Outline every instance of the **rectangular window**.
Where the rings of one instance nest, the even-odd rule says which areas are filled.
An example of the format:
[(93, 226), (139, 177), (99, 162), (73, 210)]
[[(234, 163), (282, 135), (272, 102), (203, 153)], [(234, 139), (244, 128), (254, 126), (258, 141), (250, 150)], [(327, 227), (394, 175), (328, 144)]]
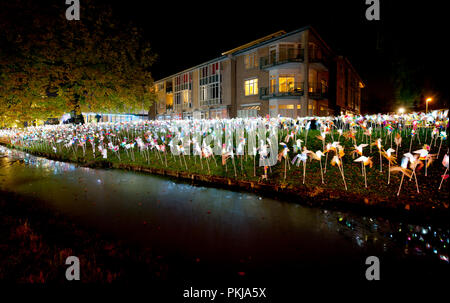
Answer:
[(199, 92), (199, 98), (201, 106), (207, 105), (222, 104), (220, 86), (221, 81), (220, 72), (221, 67), (219, 62), (215, 62), (200, 68), (199, 71), (199, 85), (200, 83)]
[(279, 61), (282, 62), (286, 61), (289, 57), (288, 52), (288, 50), (293, 48), (293, 46), (289, 44), (280, 44), (279, 47), (279, 52), (278, 57), (279, 55)]
[(252, 52), (254, 53), (244, 55), (244, 63), (245, 69), (252, 69), (257, 67), (258, 65), (257, 56), (256, 52)]
[(245, 96), (257, 95), (258, 93), (258, 79), (257, 78), (253, 79), (245, 80), (244, 85), (244, 90)]
[(181, 104), (181, 94), (179, 93), (175, 93), (174, 95), (175, 103), (175, 107), (176, 107)]
[(269, 64), (275, 64), (277, 61), (277, 46), (271, 46), (269, 50)]
[(189, 90), (185, 90), (182, 92), (183, 102), (183, 107), (191, 108), (192, 106), (191, 99), (191, 95)]
[(302, 57), (302, 48), (301, 44), (295, 43), (280, 43), (278, 46), (278, 60), (280, 63), (295, 59), (301, 59)]
[(258, 117), (258, 114), (256, 109), (248, 109), (244, 110), (238, 110), (238, 117), (241, 118), (251, 118)]
[(176, 76), (173, 81), (174, 85), (174, 102), (175, 110), (181, 110), (182, 107), (186, 108), (190, 108), (192, 106), (191, 102), (192, 98), (191, 99), (192, 85), (192, 72), (188, 72), (183, 74)]
[(173, 98), (173, 94), (168, 94), (166, 98), (166, 110), (172, 110), (173, 108), (173, 100), (174, 102)]
[(280, 74), (279, 79), (279, 92), (292, 92), (294, 89), (294, 82), (295, 80), (294, 76), (281, 76)]
[(280, 116), (285, 117), (293, 117), (294, 115), (294, 104), (282, 104), (278, 105), (278, 107)]
[(276, 76), (272, 75), (271, 77), (270, 75), (270, 93), (272, 94), (276, 92), (276, 85), (277, 81)]
[(321, 79), (321, 91), (322, 93), (326, 93), (328, 89), (327, 81), (325, 79)]
[(208, 95), (207, 93), (208, 91), (207, 86), (201, 86), (200, 89), (200, 101), (204, 101), (208, 99)]

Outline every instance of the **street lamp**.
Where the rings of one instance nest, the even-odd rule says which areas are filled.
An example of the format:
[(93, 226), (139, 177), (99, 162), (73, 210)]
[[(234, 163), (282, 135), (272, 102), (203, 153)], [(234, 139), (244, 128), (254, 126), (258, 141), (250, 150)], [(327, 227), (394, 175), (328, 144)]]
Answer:
[(401, 106), (398, 110), (400, 114), (403, 114), (405, 111), (406, 110), (402, 107)]
[(428, 111), (428, 102), (432, 101), (432, 98), (427, 98), (426, 101), (426, 115)]

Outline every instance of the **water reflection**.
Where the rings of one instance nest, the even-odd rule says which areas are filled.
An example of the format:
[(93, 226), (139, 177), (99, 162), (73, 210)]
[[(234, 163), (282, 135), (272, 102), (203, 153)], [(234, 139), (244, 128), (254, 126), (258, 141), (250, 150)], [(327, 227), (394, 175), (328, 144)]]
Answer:
[[(64, 172), (71, 171), (75, 170), (77, 166), (73, 164), (65, 162), (56, 161), (44, 158), (34, 156), (27, 153), (16, 150), (12, 150), (8, 149), (3, 146), (0, 146), (0, 157), (7, 157), (9, 160), (22, 162), (26, 165), (32, 166), (37, 168), (41, 168), (44, 173), (50, 173), (55, 175), (60, 174)], [(7, 167), (9, 163), (5, 162), (2, 162), (2, 167)], [(90, 169), (88, 168), (81, 168), (78, 169)]]
[(242, 260), (243, 256), (259, 256), (266, 260), (272, 253), (282, 254), (286, 261), (302, 258), (308, 260), (349, 253), (392, 253), (402, 256), (414, 255), (433, 258), (449, 264), (449, 229), (436, 226), (413, 225), (349, 213), (304, 207), (300, 205), (266, 198), (250, 193), (237, 192), (192, 185), (154, 176), (117, 170), (88, 169), (69, 163), (50, 160), (0, 146), (0, 189), (13, 191), (20, 194), (35, 196), (52, 203), (53, 207), (110, 231), (121, 233), (127, 237), (143, 243), (158, 242), (171, 251), (184, 250), (183, 254), (197, 256), (202, 253), (209, 256)]
[(403, 253), (407, 255), (426, 256), (434, 256), (444, 262), (449, 263), (448, 253), (449, 253), (450, 230), (444, 228), (428, 226), (407, 224), (399, 222), (392, 222), (378, 218), (377, 219), (364, 217), (352, 217), (351, 215), (339, 214), (337, 218), (337, 229), (353, 239), (359, 246), (363, 247), (371, 243), (383, 241), (383, 251), (397, 249), (401, 249)]

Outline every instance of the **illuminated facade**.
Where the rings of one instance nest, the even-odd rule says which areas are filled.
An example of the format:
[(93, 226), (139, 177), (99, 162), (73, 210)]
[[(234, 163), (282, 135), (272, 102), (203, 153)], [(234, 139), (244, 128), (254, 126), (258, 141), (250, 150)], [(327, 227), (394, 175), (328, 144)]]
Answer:
[[(97, 118), (98, 118), (98, 122), (129, 122), (133, 121), (146, 120), (146, 116), (141, 114), (142, 115), (136, 114), (122, 114), (102, 113), (82, 113), (85, 122), (88, 123), (92, 123), (97, 122)], [(67, 119), (69, 117), (63, 117), (63, 121)]]
[(334, 54), (313, 28), (307, 27), (288, 33), (280, 31), (223, 53), (222, 56), (168, 77), (155, 81), (154, 89), (157, 96), (157, 101), (150, 111), (150, 117), (160, 119), (178, 119), (187, 118), (200, 119), (267, 116), (275, 117), (279, 115), (288, 117), (321, 116), (340, 113), (341, 111), (359, 113), (361, 106), (361, 90), (364, 86), (362, 81), (347, 59)]

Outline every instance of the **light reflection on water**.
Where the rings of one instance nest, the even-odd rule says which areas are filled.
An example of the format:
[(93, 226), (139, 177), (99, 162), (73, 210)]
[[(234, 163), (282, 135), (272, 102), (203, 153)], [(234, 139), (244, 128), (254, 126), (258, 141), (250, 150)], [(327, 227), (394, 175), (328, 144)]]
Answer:
[[(183, 254), (195, 256), (202, 254), (219, 258), (230, 257), (240, 258), (244, 255), (261, 255), (261, 259), (267, 259), (272, 252), (282, 253), (286, 260), (294, 260), (299, 254), (308, 261), (337, 254), (362, 254), (366, 252), (393, 253), (400, 255), (431, 256), (448, 264), (450, 230), (439, 227), (408, 224), (343, 212), (312, 208), (258, 196), (252, 193), (238, 192), (192, 185), (160, 177), (118, 170), (89, 169), (69, 163), (50, 160), (0, 146), (0, 189), (39, 198), (50, 203), (55, 208), (106, 231), (115, 233), (141, 243), (160, 243), (169, 251), (183, 250)], [(237, 250), (242, 253), (235, 256)]]

